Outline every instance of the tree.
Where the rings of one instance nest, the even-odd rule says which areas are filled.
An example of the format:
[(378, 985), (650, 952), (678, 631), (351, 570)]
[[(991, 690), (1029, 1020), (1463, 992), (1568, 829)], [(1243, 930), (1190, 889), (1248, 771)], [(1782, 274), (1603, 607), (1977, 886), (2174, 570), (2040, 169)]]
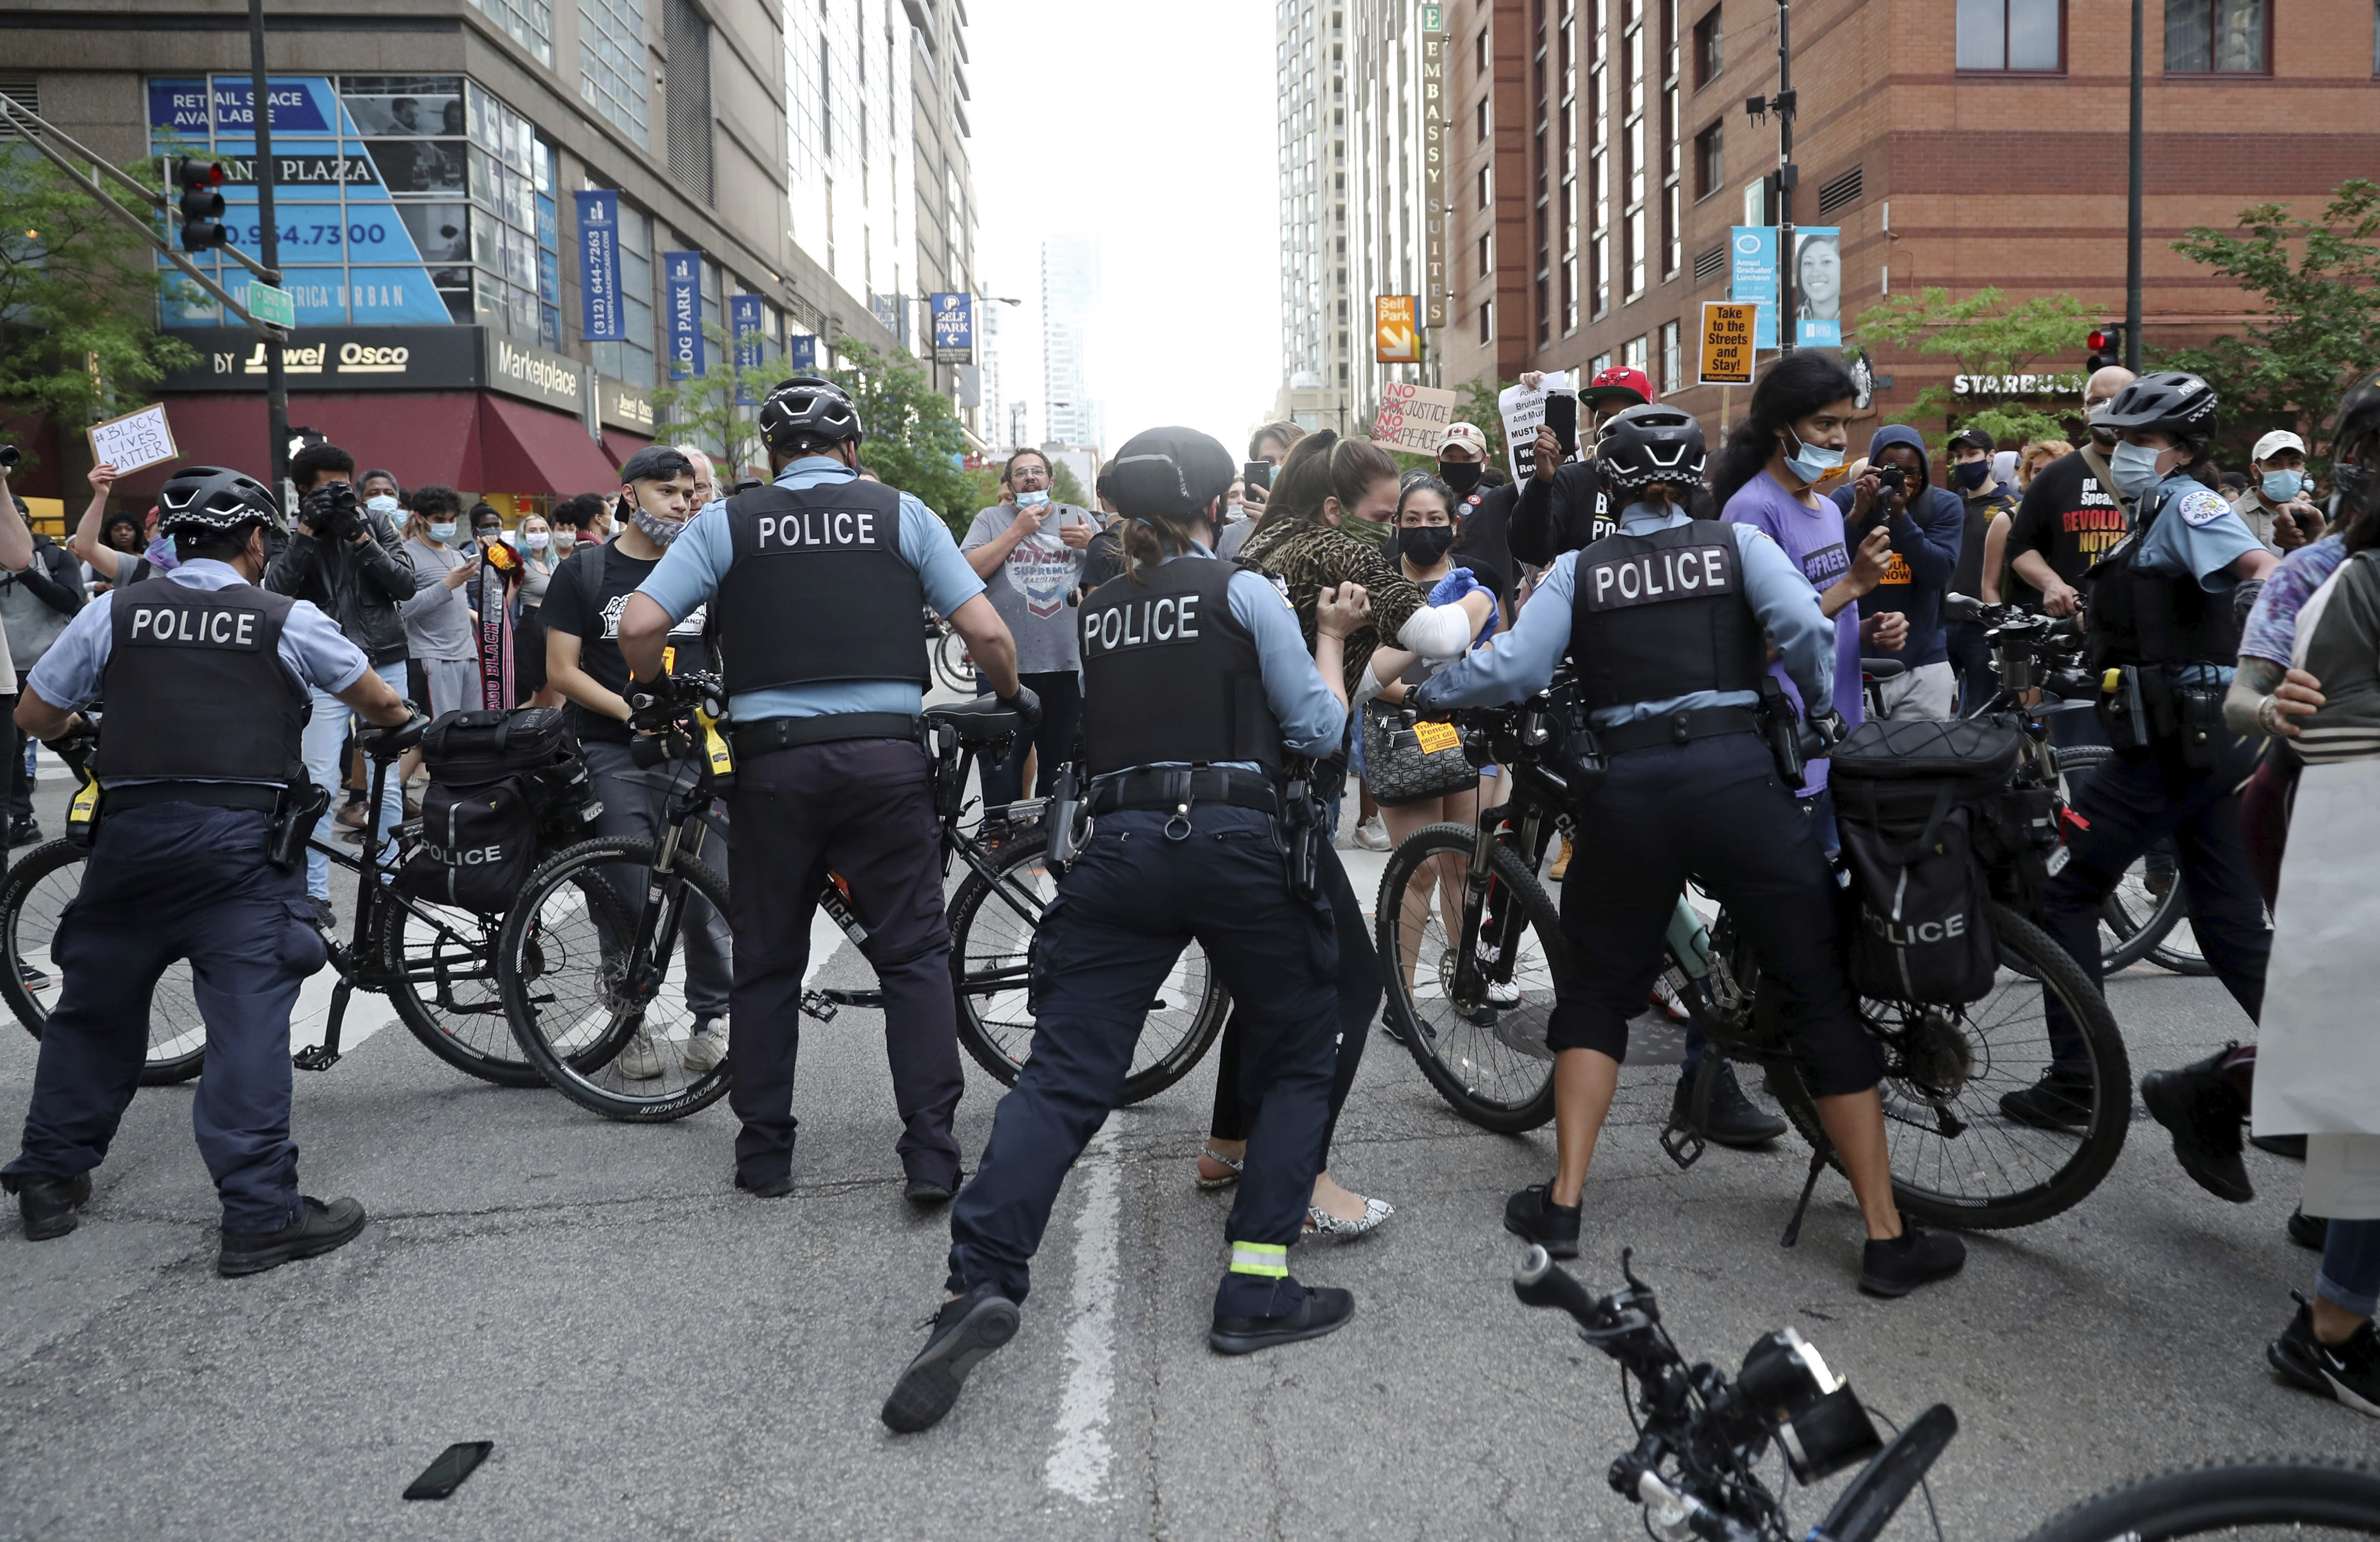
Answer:
[(1490, 378), (1471, 380), (1456, 387), (1458, 398), (1458, 421), (1469, 422), (1480, 429), (1488, 442), (1487, 465), (1509, 469), (1509, 459), (1506, 452), (1497, 382)]
[(835, 352), (850, 363), (831, 374), (853, 398), (867, 434), (860, 449), (860, 461), (890, 485), (915, 496), (941, 517), (956, 537), (962, 538), (977, 509), (975, 480), (962, 468), (965, 436), (949, 397), (937, 390), (919, 361), (904, 354), (881, 354), (864, 343), (843, 337), (835, 343)]
[(2241, 450), (2270, 428), (2292, 427), (2325, 452), (2318, 439), (2350, 379), (2380, 362), (2380, 183), (2357, 177), (2341, 183), (2317, 219), (2296, 217), (2280, 202), (2261, 203), (2240, 212), (2236, 230), (2192, 227), (2172, 249), (2232, 280), (2265, 303), (2269, 318), (2197, 348), (2162, 353), (2157, 367), (2188, 371), (2206, 377), (2219, 394), (2222, 422), (2232, 427), (2219, 437)]
[[(136, 233), (26, 144), (0, 145), (0, 400), (50, 412), (70, 435), (107, 414), (115, 401), (137, 398), (169, 371), (197, 363), (197, 352), (156, 325), (161, 277), (152, 253)], [(164, 173), (153, 158), (126, 165), (125, 172), (150, 186), (162, 186)]]
[(655, 407), (672, 432), (679, 432), (720, 459), (717, 469), (724, 483), (745, 474), (767, 476), (766, 451), (759, 432), (756, 405), (786, 373), (779, 364), (736, 367), (735, 346), (725, 329), (716, 324), (705, 324), (703, 331), (708, 343), (706, 373), (660, 386), (654, 393)]
[[(2057, 293), (2010, 304), (2002, 290), (1992, 287), (1954, 301), (1944, 288), (1929, 287), (1915, 294), (1898, 294), (1862, 313), (1852, 324), (1858, 341), (1953, 359), (1961, 373), (1999, 377), (2046, 374), (2068, 381), (2071, 371), (2042, 368), (2042, 361), (2076, 353), (2097, 315), (2070, 294)], [(1979, 428), (1998, 440), (2064, 438), (2070, 420), (2079, 415), (2079, 407), (2040, 405), (2041, 399), (2012, 393), (1993, 405), (1961, 412), (1961, 426)], [(1939, 382), (1930, 385), (1893, 420), (1906, 424), (1934, 413), (1948, 413), (1960, 404), (1948, 386)]]

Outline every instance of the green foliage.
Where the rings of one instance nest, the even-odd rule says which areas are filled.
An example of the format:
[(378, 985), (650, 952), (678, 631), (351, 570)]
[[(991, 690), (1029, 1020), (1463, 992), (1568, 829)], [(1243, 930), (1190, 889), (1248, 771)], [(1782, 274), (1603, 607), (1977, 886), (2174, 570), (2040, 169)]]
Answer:
[(2317, 219), (2296, 217), (2279, 202), (2242, 209), (2234, 231), (2193, 226), (2172, 248), (2262, 299), (2270, 318), (2204, 346), (2162, 353), (2155, 367), (2187, 371), (2204, 376), (2218, 392), (2225, 432), (2218, 436), (2244, 463), (2246, 447), (2270, 428), (2291, 427), (2322, 450), (2320, 438), (2350, 379), (2380, 361), (2380, 183), (2357, 177), (2341, 183)]
[[(52, 412), (67, 434), (145, 398), (145, 389), (170, 370), (196, 363), (196, 351), (156, 326), (161, 278), (151, 251), (134, 231), (26, 144), (0, 144), (0, 401)], [(164, 175), (154, 158), (126, 165), (126, 173), (151, 186), (162, 186)], [(98, 379), (89, 367), (95, 355)]]
[[(1852, 325), (1857, 342), (1953, 359), (1961, 373), (1992, 375), (2071, 373), (2060, 365), (2079, 353), (2097, 314), (2070, 294), (2058, 293), (2010, 303), (1999, 288), (1988, 288), (1954, 301), (1944, 288), (1929, 287), (1915, 294), (1897, 294), (1861, 314)], [(2080, 415), (2080, 399), (2005, 398), (1969, 411), (1943, 382), (1930, 385), (1893, 420), (1907, 424), (1930, 415), (1959, 412), (1960, 427), (1978, 427), (1999, 441), (2065, 437), (2069, 421)], [(1937, 449), (1949, 436), (1944, 431), (1928, 441)]]
[(718, 324), (705, 324), (707, 373), (661, 386), (652, 394), (658, 416), (668, 425), (664, 433), (701, 447), (713, 457), (722, 485), (745, 474), (768, 478), (767, 450), (759, 434), (756, 406), (738, 406), (738, 391), (756, 404), (786, 373), (781, 362), (737, 369), (733, 338)]
[(1510, 463), (1505, 446), (1499, 398), (1500, 386), (1492, 379), (1474, 379), (1454, 387), (1458, 396), (1457, 421), (1469, 422), (1481, 430), (1488, 442), (1487, 465), (1509, 470)]
[(1069, 464), (1059, 460), (1051, 460), (1051, 496), (1053, 502), (1063, 503), (1088, 509), (1097, 508), (1093, 497), (1083, 486)]
[(861, 462), (889, 485), (913, 495), (941, 516), (957, 538), (963, 538), (976, 510), (987, 504), (975, 502), (978, 491), (975, 476), (961, 468), (965, 438), (950, 398), (936, 389), (927, 370), (915, 359), (902, 354), (883, 354), (862, 343), (843, 337), (834, 344), (837, 355), (849, 362), (830, 376), (853, 397), (867, 434), (859, 450)]

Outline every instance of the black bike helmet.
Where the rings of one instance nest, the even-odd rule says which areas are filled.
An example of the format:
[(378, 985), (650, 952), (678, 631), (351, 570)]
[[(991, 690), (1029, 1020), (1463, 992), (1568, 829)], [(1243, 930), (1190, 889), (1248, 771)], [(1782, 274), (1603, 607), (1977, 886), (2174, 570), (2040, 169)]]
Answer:
[(864, 429), (854, 402), (839, 386), (823, 378), (804, 376), (792, 378), (771, 387), (759, 409), (757, 421), (765, 442), (780, 454), (792, 454), (864, 439)]
[(2120, 432), (2127, 429), (2154, 430), (2180, 439), (2204, 440), (2216, 430), (2218, 400), (2211, 386), (2200, 376), (2180, 372), (2160, 372), (2143, 376), (2122, 389), (2094, 425)]
[(1629, 407), (1604, 422), (1595, 445), (1598, 471), (1605, 484), (1615, 491), (1636, 492), (1658, 482), (1691, 487), (1703, 482), (1707, 451), (1703, 429), (1695, 416), (1660, 403)]
[(2334, 458), (2355, 455), (2360, 461), (2371, 457), (2357, 452), (2380, 441), (2380, 370), (2360, 378), (2342, 398), (2329, 432), (2329, 452)]
[(1222, 446), (1205, 433), (1186, 427), (1161, 427), (1142, 432), (1125, 443), (1111, 463), (1108, 479), (1116, 508), (1126, 517), (1180, 519), (1197, 515), (1213, 500), (1227, 493), (1237, 468)]
[(279, 520), (281, 510), (271, 491), (254, 478), (231, 469), (200, 466), (188, 468), (173, 475), (159, 492), (159, 533), (170, 536), (186, 532), (200, 533), (233, 533), (250, 523), (273, 523)]

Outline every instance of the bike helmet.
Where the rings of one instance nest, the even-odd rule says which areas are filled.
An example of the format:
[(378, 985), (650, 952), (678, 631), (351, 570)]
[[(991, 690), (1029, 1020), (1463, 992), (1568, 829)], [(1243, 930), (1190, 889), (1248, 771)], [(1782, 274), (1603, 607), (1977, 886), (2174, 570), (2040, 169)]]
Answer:
[(1118, 510), (1128, 517), (1181, 519), (1197, 515), (1214, 499), (1226, 494), (1237, 469), (1221, 444), (1200, 431), (1184, 427), (1164, 427), (1144, 431), (1125, 443), (1111, 465), (1111, 497)]
[(2334, 458), (2354, 454), (2360, 461), (2370, 457), (2358, 452), (2380, 440), (2380, 370), (2362, 377), (2344, 394), (2329, 432), (2329, 452)]
[(771, 388), (757, 414), (761, 434), (771, 447), (783, 455), (818, 449), (847, 441), (858, 442), (866, 436), (856, 406), (841, 386), (822, 378), (807, 376), (791, 378)]
[(170, 536), (184, 532), (216, 534), (233, 533), (252, 523), (273, 523), (280, 520), (280, 507), (271, 491), (256, 479), (225, 467), (189, 467), (173, 475), (159, 491), (159, 533)]
[(2215, 431), (2218, 398), (2210, 385), (2201, 377), (2181, 372), (2160, 372), (2143, 376), (2125, 387), (2112, 401), (2095, 425), (2119, 432), (2126, 429), (2155, 430), (2180, 438), (2203, 440)]
[(1658, 482), (1690, 486), (1702, 483), (1706, 460), (1706, 437), (1697, 418), (1678, 409), (1655, 403), (1627, 408), (1604, 422), (1595, 445), (1599, 475), (1609, 488), (1633, 493)]

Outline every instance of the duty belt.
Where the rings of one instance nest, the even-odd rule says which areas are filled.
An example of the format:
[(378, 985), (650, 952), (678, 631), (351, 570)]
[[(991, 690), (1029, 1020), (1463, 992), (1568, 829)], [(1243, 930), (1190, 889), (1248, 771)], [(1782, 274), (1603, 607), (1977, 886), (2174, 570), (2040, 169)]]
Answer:
[(162, 781), (115, 785), (104, 788), (104, 811), (111, 815), (154, 804), (176, 802), (203, 806), (276, 813), (285, 789), (278, 785), (230, 782)]
[(1716, 706), (1669, 713), (1643, 720), (1594, 730), (1605, 754), (1615, 754), (1663, 745), (1682, 745), (1695, 740), (1734, 733), (1758, 733), (1759, 722), (1752, 709), (1733, 706)]
[(897, 739), (916, 741), (920, 734), (919, 718), (910, 714), (876, 712), (805, 716), (779, 716), (735, 725), (730, 732), (735, 757), (741, 761), (783, 749), (859, 739)]
[(1093, 817), (1123, 810), (1150, 810), (1177, 814), (1184, 805), (1220, 804), (1279, 815), (1281, 802), (1271, 779), (1260, 773), (1225, 767), (1173, 768), (1140, 767), (1100, 779), (1092, 791), (1090, 805)]

